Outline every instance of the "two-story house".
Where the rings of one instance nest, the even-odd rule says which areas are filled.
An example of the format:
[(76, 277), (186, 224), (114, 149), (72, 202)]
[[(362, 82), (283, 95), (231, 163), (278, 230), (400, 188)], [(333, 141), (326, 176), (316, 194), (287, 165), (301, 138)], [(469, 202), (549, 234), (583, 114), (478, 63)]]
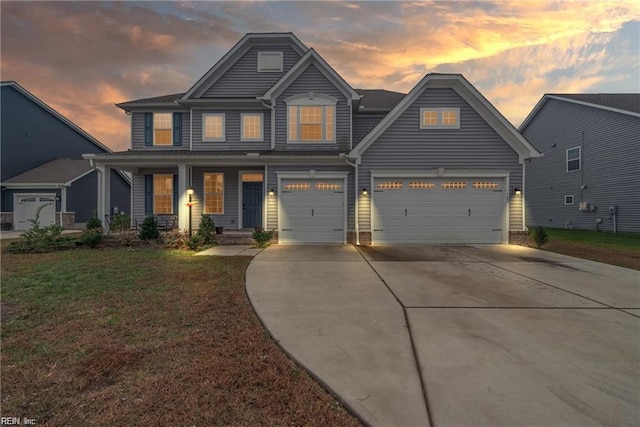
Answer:
[(526, 179), (527, 185), (526, 204), (528, 225), (558, 228), (581, 229), (617, 232), (640, 232), (640, 94), (545, 94), (519, 128), (522, 134), (545, 154), (543, 158), (530, 160), (526, 165)]
[[(424, 242), (507, 243), (511, 232), (523, 231), (523, 215), (520, 195), (524, 160), (540, 154), (515, 129), (462, 75), (428, 74), (408, 94), (379, 90), (354, 90), (315, 50), (310, 49), (291, 33), (247, 34), (186, 92), (117, 104), (131, 116), (132, 149), (122, 152), (86, 156), (104, 173), (110, 168), (128, 169), (133, 175), (133, 216), (139, 221), (148, 215), (178, 215), (180, 229), (188, 228), (188, 197), (195, 202), (191, 214), (195, 226), (203, 212), (212, 216), (217, 226), (242, 229), (258, 227), (276, 230), (279, 243), (419, 243)], [(108, 207), (107, 191), (101, 191), (102, 205)]]

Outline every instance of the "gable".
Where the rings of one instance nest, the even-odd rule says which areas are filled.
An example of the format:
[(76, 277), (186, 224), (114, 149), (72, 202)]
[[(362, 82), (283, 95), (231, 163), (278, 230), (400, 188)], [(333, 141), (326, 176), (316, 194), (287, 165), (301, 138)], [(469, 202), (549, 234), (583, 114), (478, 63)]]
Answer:
[[(254, 98), (262, 95), (271, 87), (299, 61), (302, 56), (289, 45), (275, 44), (261, 44), (253, 46), (234, 64), (214, 83), (205, 90), (201, 97), (204, 98), (215, 98), (250, 97)], [(258, 72), (258, 57), (261, 52), (281, 52), (283, 57), (283, 69), (279, 72)]]

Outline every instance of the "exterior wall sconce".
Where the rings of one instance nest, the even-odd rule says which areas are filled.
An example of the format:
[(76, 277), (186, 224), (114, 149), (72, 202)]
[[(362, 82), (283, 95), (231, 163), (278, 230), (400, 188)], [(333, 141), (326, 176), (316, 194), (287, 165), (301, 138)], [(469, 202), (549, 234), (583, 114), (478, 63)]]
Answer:
[(514, 194), (520, 196), (522, 192), (521, 193), (521, 188), (519, 187), (514, 187)]
[(363, 196), (367, 196), (368, 195), (368, 191), (366, 187), (363, 187), (362, 190), (362, 194)]
[(268, 192), (268, 196), (270, 197), (274, 197), (275, 193), (275, 190), (272, 188), (270, 188)]

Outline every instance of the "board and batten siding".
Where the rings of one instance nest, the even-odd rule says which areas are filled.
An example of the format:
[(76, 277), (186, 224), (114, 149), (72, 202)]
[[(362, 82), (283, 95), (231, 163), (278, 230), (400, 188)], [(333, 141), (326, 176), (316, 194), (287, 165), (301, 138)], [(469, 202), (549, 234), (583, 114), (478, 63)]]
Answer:
[[(257, 45), (253, 46), (203, 94), (202, 98), (216, 98), (255, 97), (263, 95), (268, 90), (294, 65), (299, 61), (300, 56), (290, 45), (282, 44), (269, 44), (265, 45)], [(258, 52), (265, 52), (283, 52), (283, 72), (257, 72)]]
[[(190, 130), (190, 119), (188, 110), (180, 111), (161, 111), (133, 111), (131, 114), (131, 149), (136, 150), (189, 150)], [(152, 113), (155, 112), (159, 113), (166, 112), (182, 112), (182, 145), (180, 146), (167, 145), (145, 146), (145, 113)]]
[[(598, 217), (603, 220), (598, 229), (605, 231), (613, 231), (613, 219), (609, 213), (609, 206), (617, 206), (617, 232), (640, 232), (640, 118), (592, 107), (552, 99), (548, 99), (522, 133), (545, 156), (525, 162), (527, 225), (557, 228), (570, 228), (596, 230)], [(581, 146), (581, 170), (566, 172), (566, 149)], [(580, 212), (579, 202), (586, 202), (596, 207), (595, 211)], [(565, 195), (574, 195), (574, 205), (564, 205)]]
[[(351, 108), (347, 103), (347, 99), (338, 88), (321, 73), (314, 64), (310, 64), (295, 81), (290, 84), (277, 98), (276, 109), (276, 150), (334, 150), (342, 152), (348, 152), (350, 148)], [(287, 107), (284, 100), (295, 95), (304, 94), (310, 92), (329, 95), (338, 99), (335, 112), (336, 116), (336, 144), (326, 144), (301, 143), (287, 144)]]
[[(201, 150), (268, 150), (271, 148), (271, 110), (265, 109), (235, 110), (213, 109), (193, 110), (193, 118), (192, 122), (193, 128), (193, 143), (192, 148), (194, 151)], [(245, 141), (241, 141), (241, 115), (246, 113), (258, 113), (263, 114), (263, 142)], [(225, 120), (225, 141), (203, 141), (203, 115), (208, 113), (215, 114), (224, 114)]]
[(334, 165), (328, 166), (319, 165), (307, 166), (302, 167), (298, 166), (270, 165), (265, 183), (267, 190), (272, 188), (276, 191), (274, 197), (267, 197), (267, 220), (266, 224), (267, 228), (277, 230), (278, 224), (278, 202), (277, 198), (278, 192), (278, 178), (276, 172), (293, 172), (308, 173), (309, 170), (338, 172), (349, 171), (347, 179), (347, 188), (344, 189), (347, 193), (347, 231), (352, 231), (355, 229), (354, 214), (354, 182), (355, 176), (352, 168), (348, 166), (338, 166)]
[(388, 113), (381, 113), (379, 114), (353, 114), (353, 146), (354, 148)]
[[(419, 170), (444, 168), (451, 173), (451, 169), (487, 169), (510, 170), (509, 188), (505, 188), (505, 196), (513, 197), (509, 192), (513, 186), (522, 186), (522, 166), (519, 162), (518, 155), (455, 90), (447, 88), (429, 88), (424, 91), (362, 155), (362, 162), (359, 167), (359, 186), (369, 186), (371, 179), (370, 170)], [(420, 111), (422, 107), (435, 108), (460, 108), (460, 129), (420, 129)], [(360, 200), (359, 209), (360, 231), (370, 231), (370, 198)], [(511, 208), (509, 226), (511, 231), (522, 230), (521, 212)]]

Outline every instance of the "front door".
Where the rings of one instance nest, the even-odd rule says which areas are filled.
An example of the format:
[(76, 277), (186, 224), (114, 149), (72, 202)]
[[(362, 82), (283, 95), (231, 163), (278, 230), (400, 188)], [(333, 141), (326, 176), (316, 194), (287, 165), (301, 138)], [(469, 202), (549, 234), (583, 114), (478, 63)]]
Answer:
[(243, 182), (243, 228), (262, 227), (262, 199), (263, 197), (262, 182)]

